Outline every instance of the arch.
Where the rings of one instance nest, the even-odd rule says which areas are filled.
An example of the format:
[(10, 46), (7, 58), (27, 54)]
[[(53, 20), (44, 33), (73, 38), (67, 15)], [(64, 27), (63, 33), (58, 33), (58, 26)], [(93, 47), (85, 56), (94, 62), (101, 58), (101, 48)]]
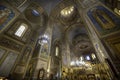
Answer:
[(38, 4), (34, 2), (35, 3), (30, 4), (26, 9), (24, 12), (24, 14), (27, 20), (34, 24), (41, 25), (43, 26), (47, 20), (48, 19), (48, 15), (47, 14), (42, 7)]

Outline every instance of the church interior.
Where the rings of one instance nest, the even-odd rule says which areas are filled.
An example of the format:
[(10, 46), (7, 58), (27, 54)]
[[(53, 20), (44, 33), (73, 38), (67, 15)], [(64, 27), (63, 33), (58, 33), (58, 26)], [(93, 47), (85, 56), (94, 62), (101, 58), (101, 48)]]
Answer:
[(120, 22), (120, 0), (0, 0), (0, 80), (120, 80)]

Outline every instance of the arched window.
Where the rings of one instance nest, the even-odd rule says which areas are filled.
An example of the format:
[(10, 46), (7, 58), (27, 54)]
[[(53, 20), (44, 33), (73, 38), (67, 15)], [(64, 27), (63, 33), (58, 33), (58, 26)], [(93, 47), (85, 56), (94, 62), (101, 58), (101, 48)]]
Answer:
[(24, 23), (22, 23), (17, 30), (16, 29), (15, 35), (19, 37), (22, 37), (26, 31), (28, 27), (28, 25)]
[(57, 45), (55, 51), (55, 56), (58, 56), (59, 54), (59, 47)]
[(37, 10), (33, 9), (32, 12), (33, 15), (37, 17), (38, 16), (40, 16), (40, 14)]

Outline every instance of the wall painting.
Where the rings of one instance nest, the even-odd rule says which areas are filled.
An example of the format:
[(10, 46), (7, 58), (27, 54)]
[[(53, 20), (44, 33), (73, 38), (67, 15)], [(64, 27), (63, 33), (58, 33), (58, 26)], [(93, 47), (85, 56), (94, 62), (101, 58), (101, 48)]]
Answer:
[(0, 30), (5, 26), (7, 25), (10, 20), (12, 20), (13, 17), (15, 17), (15, 13), (14, 12), (11, 8), (4, 6), (6, 5), (1, 5), (0, 3)]
[(46, 43), (42, 45), (41, 48), (41, 52), (40, 56), (45, 59), (48, 59), (49, 55), (48, 53), (49, 53), (48, 49), (49, 51), (49, 47), (48, 43)]
[(10, 72), (13, 67), (18, 56), (18, 54), (11, 52), (10, 51), (1, 65), (0, 68), (0, 75), (3, 76), (8, 76)]
[(102, 6), (97, 6), (93, 8), (88, 11), (87, 14), (90, 19), (94, 25), (95, 26), (95, 30), (97, 31), (100, 36), (104, 36), (112, 33), (116, 31), (120, 30), (120, 25), (119, 27), (120, 23), (120, 18), (119, 18), (114, 14), (110, 11), (104, 7)]

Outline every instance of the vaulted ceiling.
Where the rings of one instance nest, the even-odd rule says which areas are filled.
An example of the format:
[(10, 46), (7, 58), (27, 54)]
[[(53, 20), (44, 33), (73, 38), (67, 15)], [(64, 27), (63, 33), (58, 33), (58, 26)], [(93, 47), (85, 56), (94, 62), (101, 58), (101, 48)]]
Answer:
[(64, 42), (64, 39), (67, 43), (68, 42), (70, 49), (71, 56), (80, 57), (82, 55), (86, 55), (94, 52), (94, 50), (91, 42), (88, 35), (87, 30), (85, 27), (83, 19), (81, 16), (82, 16), (79, 11), (77, 6), (74, 2), (73, 0), (33, 0), (36, 2), (42, 7), (47, 14), (49, 19), (48, 21), (52, 22), (49, 24), (52, 25), (53, 30), (51, 31), (53, 31), (52, 40), (54, 45), (54, 41), (59, 40), (60, 42)]
[(29, 0), (31, 1), (38, 2), (36, 3), (41, 4), (39, 5), (43, 7), (43, 8), (47, 13), (49, 15), (56, 5), (62, 1), (63, 0)]

